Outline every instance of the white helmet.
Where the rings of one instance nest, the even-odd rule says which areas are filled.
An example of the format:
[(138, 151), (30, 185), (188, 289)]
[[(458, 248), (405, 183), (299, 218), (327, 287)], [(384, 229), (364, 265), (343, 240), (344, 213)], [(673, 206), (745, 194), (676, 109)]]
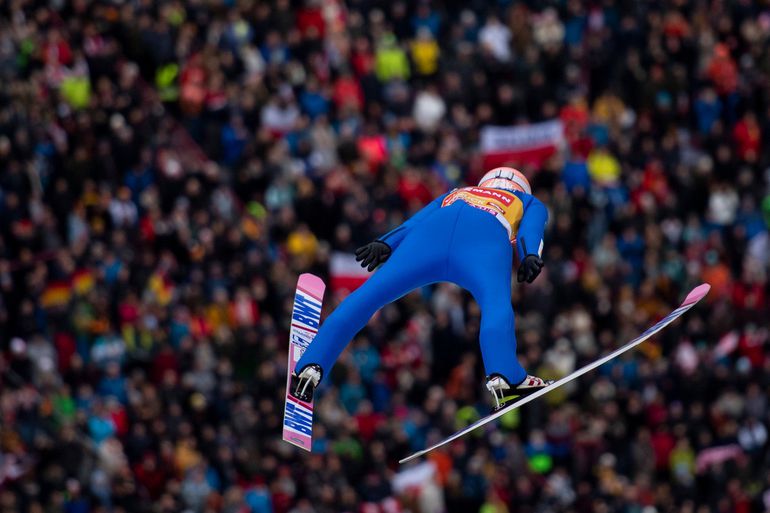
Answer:
[(513, 168), (507, 167), (498, 167), (489, 171), (483, 176), (478, 185), (481, 187), (501, 189), (509, 191), (520, 191), (528, 194), (532, 194), (530, 185), (527, 179), (523, 173)]

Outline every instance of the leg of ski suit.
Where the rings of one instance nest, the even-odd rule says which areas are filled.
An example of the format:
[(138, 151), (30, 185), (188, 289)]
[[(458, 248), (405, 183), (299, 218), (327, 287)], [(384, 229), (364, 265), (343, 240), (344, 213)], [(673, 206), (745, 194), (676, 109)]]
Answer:
[(510, 300), (512, 249), (505, 228), (491, 215), (460, 201), (449, 206), (435, 210), (415, 224), (385, 264), (359, 288), (346, 298), (321, 326), (318, 333), (297, 364), (297, 370), (311, 363), (319, 364), (326, 374), (349, 342), (378, 309), (415, 289), (430, 283), (445, 281), (453, 282), (470, 291), (479, 304), (482, 311), (480, 342), (486, 372), (502, 374), (511, 384), (519, 384), (527, 375), (517, 360), (513, 312)]
[[(491, 215), (461, 202), (461, 217), (454, 235), (449, 260), (449, 279), (471, 293), (481, 308), (480, 347), (487, 376), (496, 373), (502, 375), (513, 385), (519, 385), (528, 375), (518, 361), (513, 309), (511, 303), (511, 290), (513, 247), (509, 241), (505, 228)], [(461, 225), (470, 227), (460, 230)]]

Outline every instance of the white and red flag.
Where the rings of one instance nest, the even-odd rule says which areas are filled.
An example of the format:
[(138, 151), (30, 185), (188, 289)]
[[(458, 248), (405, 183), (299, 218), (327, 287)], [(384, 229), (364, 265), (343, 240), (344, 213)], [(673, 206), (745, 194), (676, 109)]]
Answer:
[(335, 293), (342, 292), (346, 295), (355, 290), (368, 279), (370, 273), (357, 262), (354, 254), (339, 252), (335, 252), (331, 254), (330, 265), (330, 287)]
[(484, 169), (489, 169), (500, 166), (507, 165), (540, 167), (546, 159), (555, 154), (565, 141), (563, 124), (559, 119), (532, 124), (511, 126), (498, 126), (490, 125), (482, 127), (480, 134), (480, 149), (483, 160)]

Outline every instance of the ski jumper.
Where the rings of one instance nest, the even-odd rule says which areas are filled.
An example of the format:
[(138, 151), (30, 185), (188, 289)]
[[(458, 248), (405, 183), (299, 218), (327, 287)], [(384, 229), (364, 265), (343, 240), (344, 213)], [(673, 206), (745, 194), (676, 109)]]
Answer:
[(542, 255), (544, 228), (548, 217), (546, 207), (532, 195), (523, 192), (477, 187), (464, 187), (437, 198), (401, 225), (379, 239), (389, 245), (393, 250), (388, 260), (363, 284), (348, 296), (326, 320), (296, 366), (298, 370), (309, 364), (318, 364), (327, 373), (347, 345), (378, 309), (417, 288), (436, 282), (452, 282), (469, 291), (481, 308), (480, 344), (486, 375), (500, 374), (513, 384), (521, 383), (527, 375), (517, 358), (511, 292), (513, 246), (516, 245), (520, 261), (528, 254)]

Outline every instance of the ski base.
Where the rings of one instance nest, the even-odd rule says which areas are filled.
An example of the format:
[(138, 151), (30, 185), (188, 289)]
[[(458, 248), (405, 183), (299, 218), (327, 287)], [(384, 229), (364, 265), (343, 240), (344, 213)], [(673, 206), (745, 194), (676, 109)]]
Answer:
[(305, 402), (289, 394), (291, 377), (300, 358), (315, 336), (320, 324), (322, 302), (325, 289), (325, 285), (321, 279), (314, 275), (306, 273), (299, 276), (293, 307), (291, 322), (288, 358), (285, 403), (283, 426), (283, 440), (308, 451), (312, 449), (313, 405), (313, 401)]
[(558, 380), (552, 384), (534, 393), (516, 401), (483, 418), (430, 447), (415, 453), (399, 461), (400, 464), (411, 461), (455, 440), (517, 408), (571, 381), (596, 368), (642, 343), (667, 326), (686, 312), (706, 296), (710, 288), (710, 284), (702, 284), (691, 290), (681, 305), (644, 332), (638, 337), (612, 352), (566, 376)]

